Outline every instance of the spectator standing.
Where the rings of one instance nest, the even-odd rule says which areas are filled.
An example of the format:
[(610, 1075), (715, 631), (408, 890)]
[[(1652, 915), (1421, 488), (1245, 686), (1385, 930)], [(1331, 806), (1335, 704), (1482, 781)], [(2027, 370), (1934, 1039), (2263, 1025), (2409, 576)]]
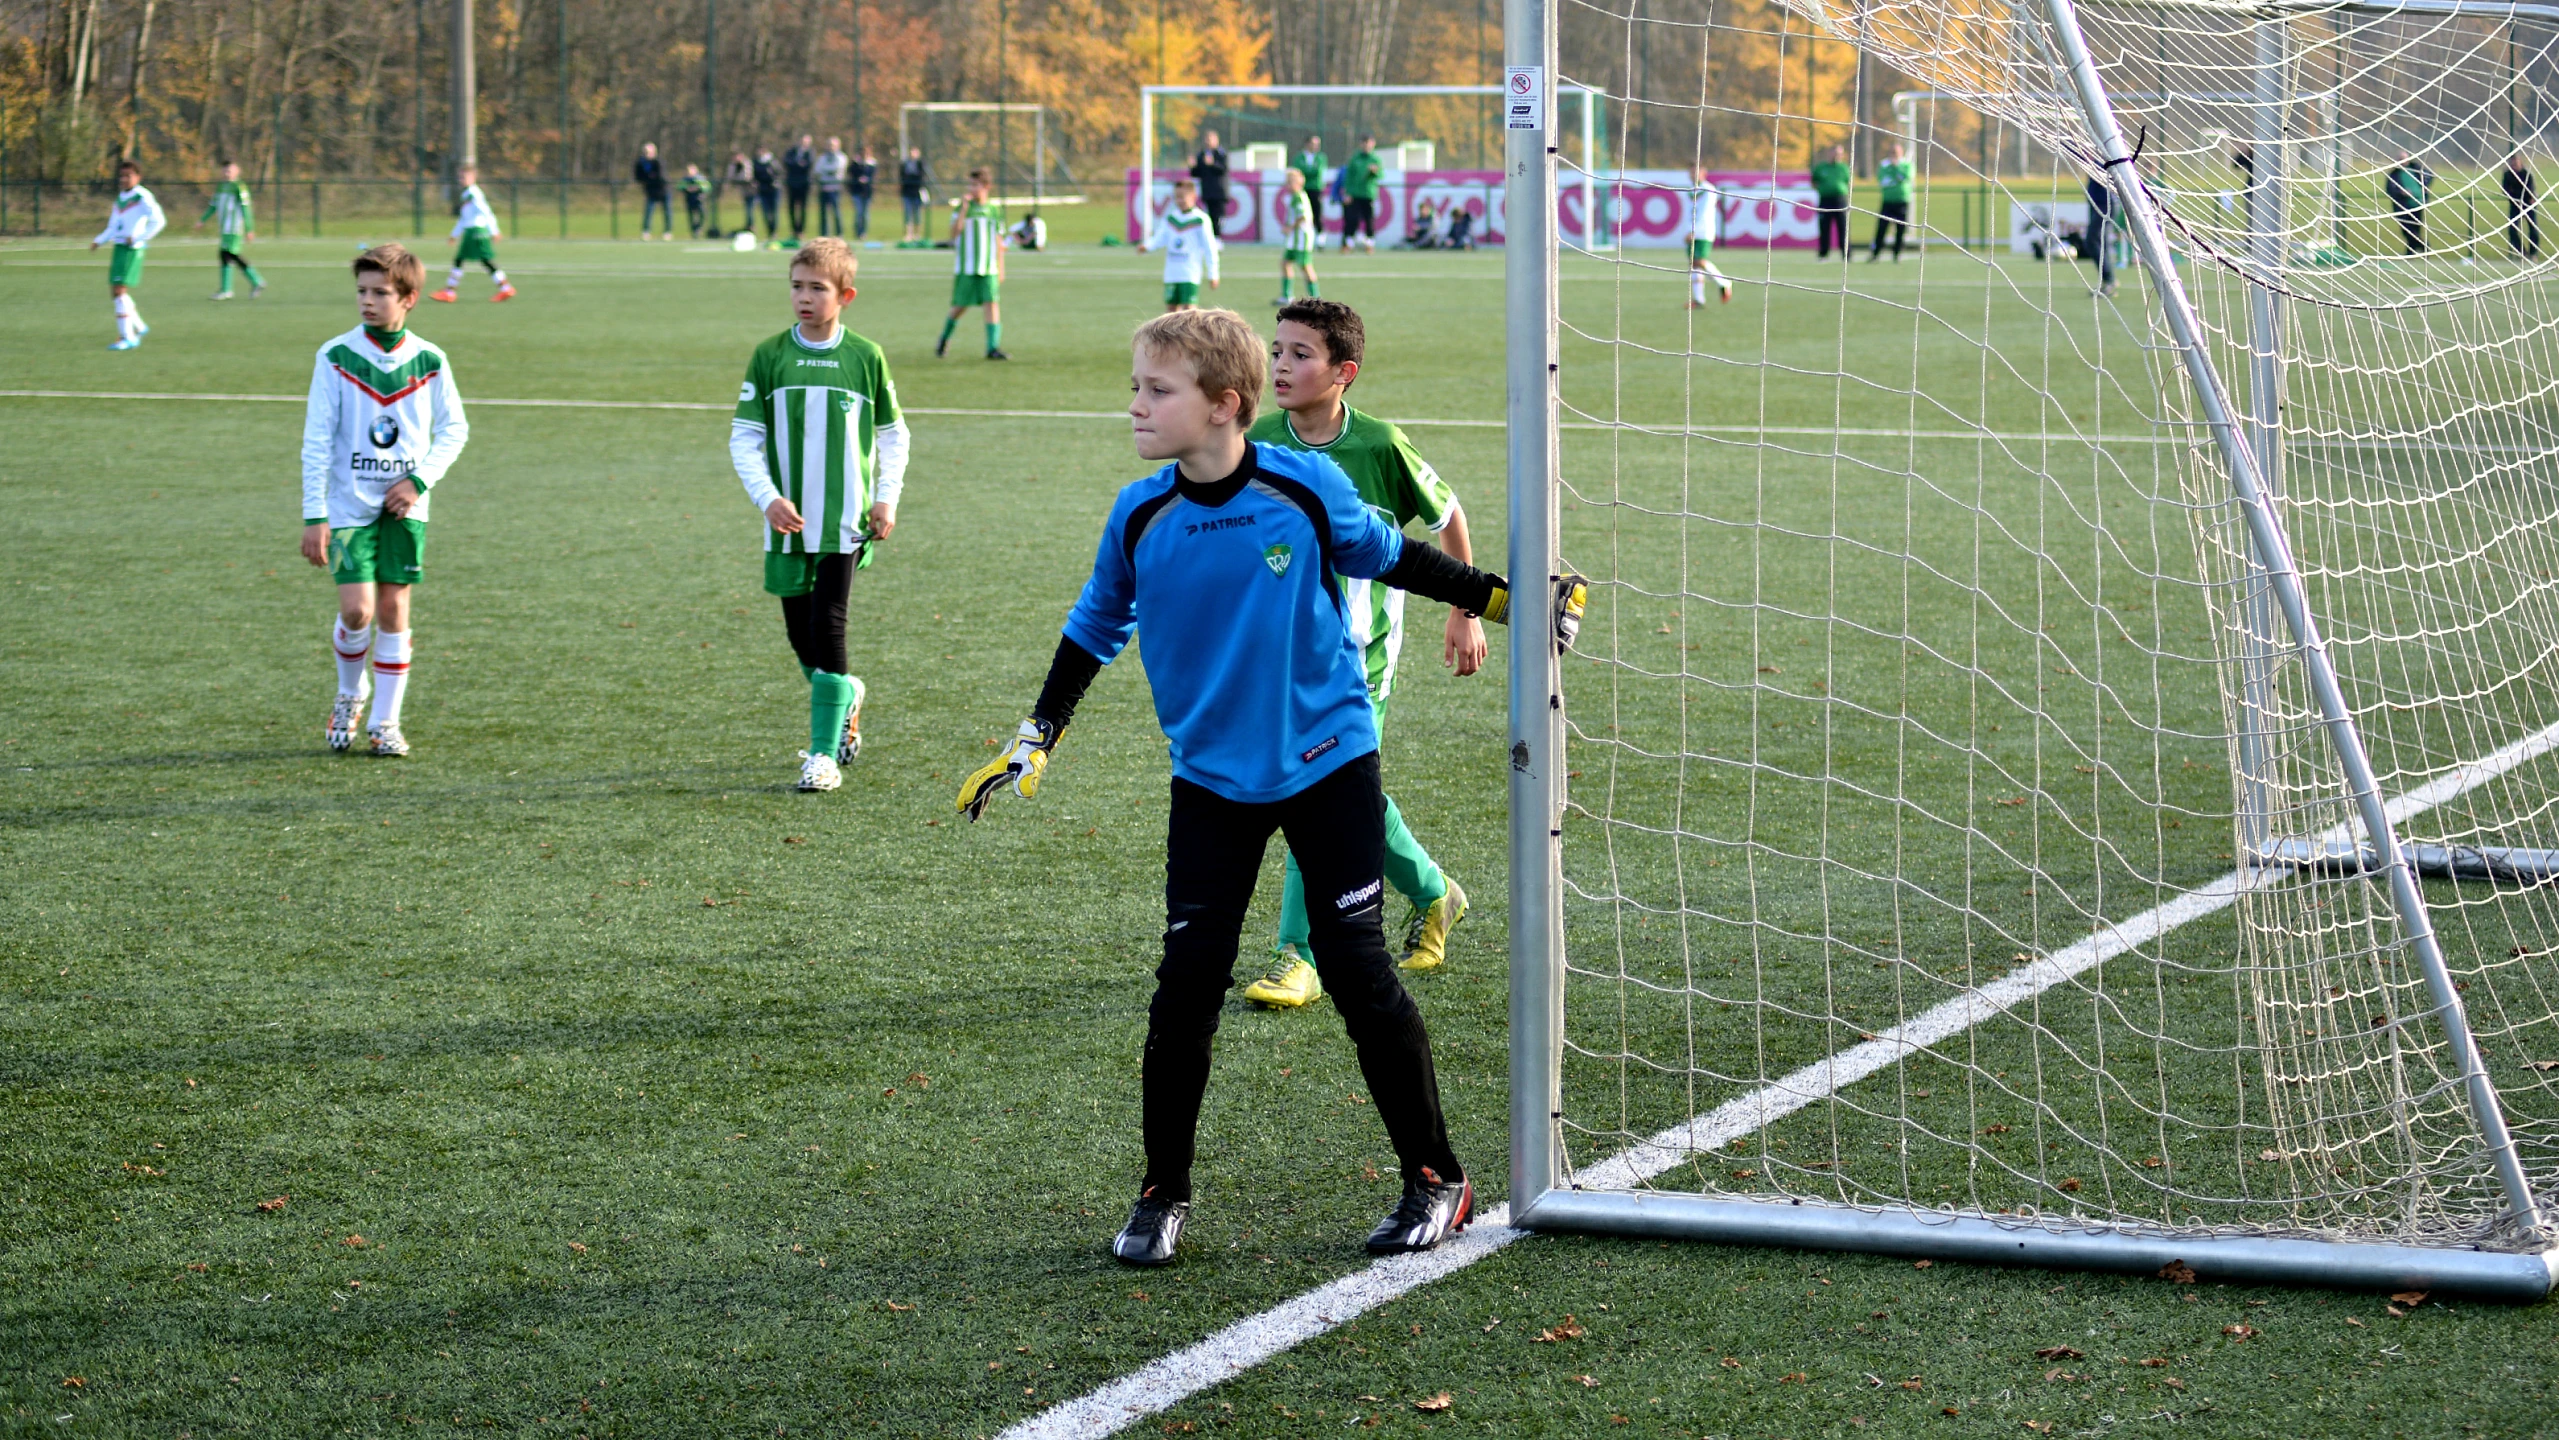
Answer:
[(2526, 166), (2521, 152), (2510, 155), (2499, 180), (2510, 209), (2506, 235), (2513, 253), (2518, 260), (2538, 258), (2540, 240), (2537, 217), (2538, 195), (2536, 179)]
[(2435, 178), (2430, 169), (2408, 152), (2404, 152), (2386, 175), (2384, 187), (2385, 195), (2403, 236), (2405, 254), (2416, 255), (2425, 253), (2424, 224), (2426, 206)]
[(1880, 258), (1888, 229), (1892, 232), (1892, 247), (1896, 264), (1901, 259), (1909, 224), (1912, 196), (1913, 167), (1898, 142), (1888, 145), (1876, 171), (1879, 190), (1879, 211), (1868, 262), (1873, 263)]
[(922, 237), (922, 220), (924, 207), (929, 198), (927, 165), (920, 147), (910, 147), (899, 167), (899, 187), (904, 226), (903, 244), (917, 243)]
[(778, 233), (780, 189), (782, 168), (768, 145), (759, 149), (753, 164), (753, 179), (756, 200), (762, 210), (764, 230), (771, 248), (780, 249)]
[[(722, 176), (723, 188), (736, 190), (744, 212), (739, 228), (753, 230), (755, 223), (755, 200), (753, 190), (753, 165), (745, 153), (741, 151), (734, 154)], [(715, 187), (713, 237), (717, 239), (716, 208), (719, 191)]]
[(655, 143), (644, 143), (633, 167), (633, 177), (643, 193), (644, 207), (640, 227), (640, 240), (649, 240), (649, 217), (653, 209), (658, 214), (664, 239), (672, 240), (672, 222), (667, 179)]
[(2102, 178), (2092, 176), (2084, 183), (2090, 218), (2083, 236), (2087, 256), (2098, 265), (2100, 277), (2099, 296), (2113, 296), (2118, 286), (2114, 270), (2111, 224), (2114, 195), (2110, 185)]
[(853, 236), (858, 241), (867, 237), (868, 214), (876, 183), (877, 165), (873, 149), (865, 143), (858, 158), (847, 167), (846, 188), (853, 204)]
[(843, 189), (850, 162), (839, 137), (830, 137), (827, 150), (816, 157), (814, 170), (819, 202), (819, 226), (821, 234), (841, 237), (844, 232), (842, 208)]
[(1229, 203), (1229, 160), (1216, 130), (1204, 132), (1202, 145), (1193, 157), (1188, 173), (1198, 184), (1201, 203), (1207, 214), (1212, 234), (1222, 237), (1222, 221)]
[(687, 205), (689, 230), (692, 238), (698, 240), (703, 239), (706, 220), (706, 200), (712, 188), (707, 178), (703, 176), (698, 165), (688, 164), (680, 186)]
[(1316, 244), (1320, 245), (1325, 229), (1323, 197), (1326, 163), (1321, 137), (1310, 135), (1303, 149), (1296, 156), (1290, 166), (1304, 177), (1304, 193), (1312, 210), (1312, 230)]
[(1355, 233), (1360, 236), (1365, 250), (1373, 252), (1377, 201), (1383, 166), (1375, 151), (1375, 136), (1362, 136), (1359, 151), (1343, 166), (1340, 181), (1343, 197), (1343, 249), (1347, 253)]
[(817, 152), (811, 135), (805, 134), (783, 154), (782, 165), (788, 197), (788, 211), (795, 245), (804, 237)]
[(1823, 152), (1823, 158), (1812, 166), (1810, 176), (1816, 199), (1817, 221), (1817, 258), (1827, 258), (1835, 245), (1843, 260), (1849, 259), (1848, 223), (1851, 187), (1851, 174), (1842, 147), (1834, 146)]

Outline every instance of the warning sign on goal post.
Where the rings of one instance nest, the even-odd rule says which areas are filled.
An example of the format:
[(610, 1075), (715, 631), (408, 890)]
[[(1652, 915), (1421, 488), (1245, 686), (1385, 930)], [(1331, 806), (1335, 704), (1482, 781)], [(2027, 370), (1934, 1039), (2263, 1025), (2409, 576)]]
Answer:
[(1505, 93), (1506, 129), (1513, 131), (1543, 132), (1546, 128), (1547, 90), (1544, 66), (1507, 66)]

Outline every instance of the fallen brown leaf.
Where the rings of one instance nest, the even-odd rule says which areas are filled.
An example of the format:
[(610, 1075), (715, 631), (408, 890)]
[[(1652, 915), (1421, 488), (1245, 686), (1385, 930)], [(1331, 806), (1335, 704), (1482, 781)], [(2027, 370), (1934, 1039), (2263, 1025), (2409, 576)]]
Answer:
[(63, 1378), (62, 1388), (84, 1389), (87, 1382), (84, 1377), (74, 1375)]
[(889, 1310), (893, 1312), (909, 1312), (917, 1308), (914, 1304), (901, 1304), (893, 1300), (889, 1300), (884, 1302)]
[(2181, 1391), (2186, 1388), (2185, 1383), (2180, 1378), (2173, 1376), (2163, 1377), (2163, 1383), (2172, 1388)]
[(587, 1253), (588, 1247), (580, 1242), (571, 1241), (566, 1244), (572, 1252), (579, 1254)]
[(2045, 1373), (2043, 1378), (2047, 1383), (2062, 1382), (2074, 1382), (2084, 1378), (2074, 1374), (2061, 1367), (2055, 1367)]
[(271, 1199), (257, 1202), (255, 1206), (256, 1210), (263, 1213), (270, 1213), (280, 1210), (286, 1206), (290, 1199), (290, 1195), (280, 1195)]
[(2234, 1343), (2241, 1343), (2255, 1336), (2259, 1333), (2255, 1327), (2243, 1323), (2224, 1326), (2222, 1333), (2233, 1338)]
[(1595, 1388), (1600, 1383), (1597, 1378), (1591, 1375), (1585, 1374), (1574, 1377), (1586, 1388)]
[(2079, 1193), (2083, 1187), (2082, 1182), (2076, 1177), (2066, 1177), (2058, 1183), (2057, 1188), (2066, 1193)]
[(1426, 1413), (1439, 1413), (1449, 1410), (1453, 1404), (1453, 1396), (1450, 1392), (1442, 1391), (1428, 1398), (1415, 1401), (1414, 1408), (1418, 1411)]
[(1933, 1267), (1933, 1260), (1922, 1259), (1914, 1262), (1914, 1269), (1924, 1270)]
[(368, 1242), (359, 1234), (349, 1234), (340, 1243), (344, 1246), (352, 1248), (363, 1248)]
[(2360, 1318), (2348, 1316), (2345, 1323), (2356, 1328), (2370, 1328)]
[(2550, 1060), (2539, 1060), (2526, 1062), (2529, 1070), (2544, 1072), (2559, 1070), (2559, 1058)]
[(2033, 1352), (2037, 1359), (2052, 1360), (2084, 1358), (2084, 1352), (2073, 1347), (2063, 1345), (2040, 1348)]
[(1808, 1372), (1799, 1371), (1780, 1376), (1779, 1383), (1809, 1383)]
[(2144, 1368), (2163, 1368), (2169, 1363), (2165, 1358), (2154, 1357), (2141, 1360), (2137, 1363)]
[(2430, 1292), (2419, 1290), (2414, 1290), (2391, 1294), (2390, 1299), (2401, 1305), (2412, 1307), (2419, 1305), (2427, 1298)]
[(1941, 1413), (1950, 1417), (1959, 1415), (1961, 1413), (1959, 1408), (1954, 1406), (1947, 1406), (1941, 1408)]
[(2385, 1304), (2385, 1312), (2393, 1318), (2404, 1318), (2410, 1312), (2394, 1304)]
[(2024, 1428), (2039, 1434), (2050, 1434), (2054, 1428), (2052, 1422), (2047, 1421), (2027, 1420), (2021, 1422)]
[(1917, 1391), (1923, 1388), (1924, 1381), (1921, 1377), (1914, 1376), (1898, 1384), (1898, 1388), (1908, 1391)]
[(2157, 1277), (2178, 1284), (2191, 1285), (2197, 1283), (2196, 1272), (2182, 1260), (2173, 1260), (2156, 1271)]
[(1532, 1339), (1532, 1343), (1556, 1343), (1564, 1340), (1582, 1338), (1586, 1333), (1585, 1327), (1579, 1325), (1573, 1315), (1568, 1314), (1562, 1323), (1541, 1332)]

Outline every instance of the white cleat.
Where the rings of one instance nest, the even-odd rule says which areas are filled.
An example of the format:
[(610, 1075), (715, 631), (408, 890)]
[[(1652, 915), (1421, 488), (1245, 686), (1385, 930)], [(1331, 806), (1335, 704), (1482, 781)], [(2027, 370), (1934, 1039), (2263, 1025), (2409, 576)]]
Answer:
[(113, 352), (123, 352), (137, 349), (140, 343), (138, 339), (120, 339), (110, 343), (107, 348)]
[(325, 731), (328, 746), (332, 751), (343, 752), (349, 749), (359, 728), (365, 697), (340, 695), (335, 700)]
[(234, 292), (227, 290), (214, 292), (210, 299), (217, 302), (230, 301), (235, 298)]
[(842, 782), (841, 770), (833, 756), (822, 753), (801, 752), (803, 763), (796, 788), (803, 793), (825, 792), (837, 790)]
[(393, 758), (404, 757), (410, 754), (411, 748), (398, 725), (385, 725), (371, 732), (371, 752), (375, 757)]

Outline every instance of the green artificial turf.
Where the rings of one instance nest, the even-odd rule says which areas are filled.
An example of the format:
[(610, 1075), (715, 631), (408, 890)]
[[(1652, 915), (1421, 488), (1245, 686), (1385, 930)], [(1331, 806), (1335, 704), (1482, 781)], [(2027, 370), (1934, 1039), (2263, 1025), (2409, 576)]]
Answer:
[[(0, 1114), (0, 1425), (17, 1434), (302, 1435), (461, 1428), (527, 1434), (986, 1434), (1364, 1263), (1356, 1242), (1393, 1199), (1393, 1163), (1332, 1015), (1229, 1010), (1207, 1111), (1193, 1247), (1175, 1270), (1133, 1275), (1103, 1253), (1136, 1181), (1137, 1050), (1158, 931), (1165, 759), (1135, 664), (1104, 675), (1038, 798), (958, 825), (950, 795), (1031, 700), (1113, 490), (1139, 471), (1119, 421), (1126, 331), (1155, 309), (1157, 261), (1100, 249), (1013, 259), (1001, 366), (975, 359), (975, 320), (935, 363), (946, 256), (867, 254), (851, 324), (885, 344), (917, 437), (900, 531), (855, 591), (854, 666), (870, 684), (863, 756), (833, 796), (791, 793), (806, 709), (725, 453), (725, 409), (750, 346), (787, 322), (778, 256), (525, 241), (508, 252), (522, 300), (423, 308), (416, 327), (449, 349), (465, 398), (687, 402), (706, 410), (477, 406), (471, 447), (438, 498), (402, 763), (325, 752), (330, 588), (296, 556), (297, 402), (0, 398)], [(2397, 1320), (2376, 1299), (1618, 1240), (1533, 1238), (1140, 1426), (1302, 1435), (1376, 1416), (1387, 1433), (1652, 1434), (2089, 1433), (2169, 1422), (2203, 1434), (2536, 1433), (2559, 1375), (2547, 1310), (2428, 1304)], [(97, 261), (58, 243), (0, 248), (0, 388), (300, 397), (317, 344), (351, 324), (342, 241), (267, 244), (268, 298), (213, 306), (210, 247), (154, 248), (142, 351), (113, 356)], [(1385, 753), (1390, 789), (1476, 906), (1445, 970), (1418, 978), (1457, 1146), (1494, 1202), (1507, 1167), (1503, 662), (1464, 682), (1437, 668), (1437, 615), (1419, 606)], [(1369, 316), (1365, 407), (1396, 418), (1499, 421), (1499, 255), (1334, 261), (1324, 287)], [(1776, 260), (1783, 289), (1699, 317), (1697, 334), (1835, 351), (1842, 313), (1807, 261)], [(1416, 425), (1414, 438), (1469, 504), (1480, 554), (1503, 554), (1502, 431)], [(1690, 385), (1714, 418), (1824, 423), (1835, 395), (1727, 372)], [(1263, 315), (1272, 257), (1234, 251), (1220, 300)], [(1680, 278), (1653, 272), (1630, 309), (1678, 344)], [(1602, 613), (1625, 645), (1672, 621), (1630, 601)], [(1639, 452), (1615, 471), (1636, 487), (1670, 483), (1681, 462)], [(1637, 375), (1630, 402), (1657, 417), (1671, 381)], [(2089, 794), (2052, 802), (2051, 824), (2122, 802)], [(2205, 808), (2219, 780), (2158, 761)], [(1974, 387), (1998, 418), (2024, 402), (2005, 382)], [(932, 414), (936, 410), (1083, 411), (1101, 419)], [(1247, 938), (1271, 925), (1275, 856)], [(1658, 1095), (1627, 1106), (1628, 1131), (1657, 1121)], [(1694, 556), (1686, 584), (1733, 578)], [(1567, 290), (1621, 280), (1573, 266)]]

